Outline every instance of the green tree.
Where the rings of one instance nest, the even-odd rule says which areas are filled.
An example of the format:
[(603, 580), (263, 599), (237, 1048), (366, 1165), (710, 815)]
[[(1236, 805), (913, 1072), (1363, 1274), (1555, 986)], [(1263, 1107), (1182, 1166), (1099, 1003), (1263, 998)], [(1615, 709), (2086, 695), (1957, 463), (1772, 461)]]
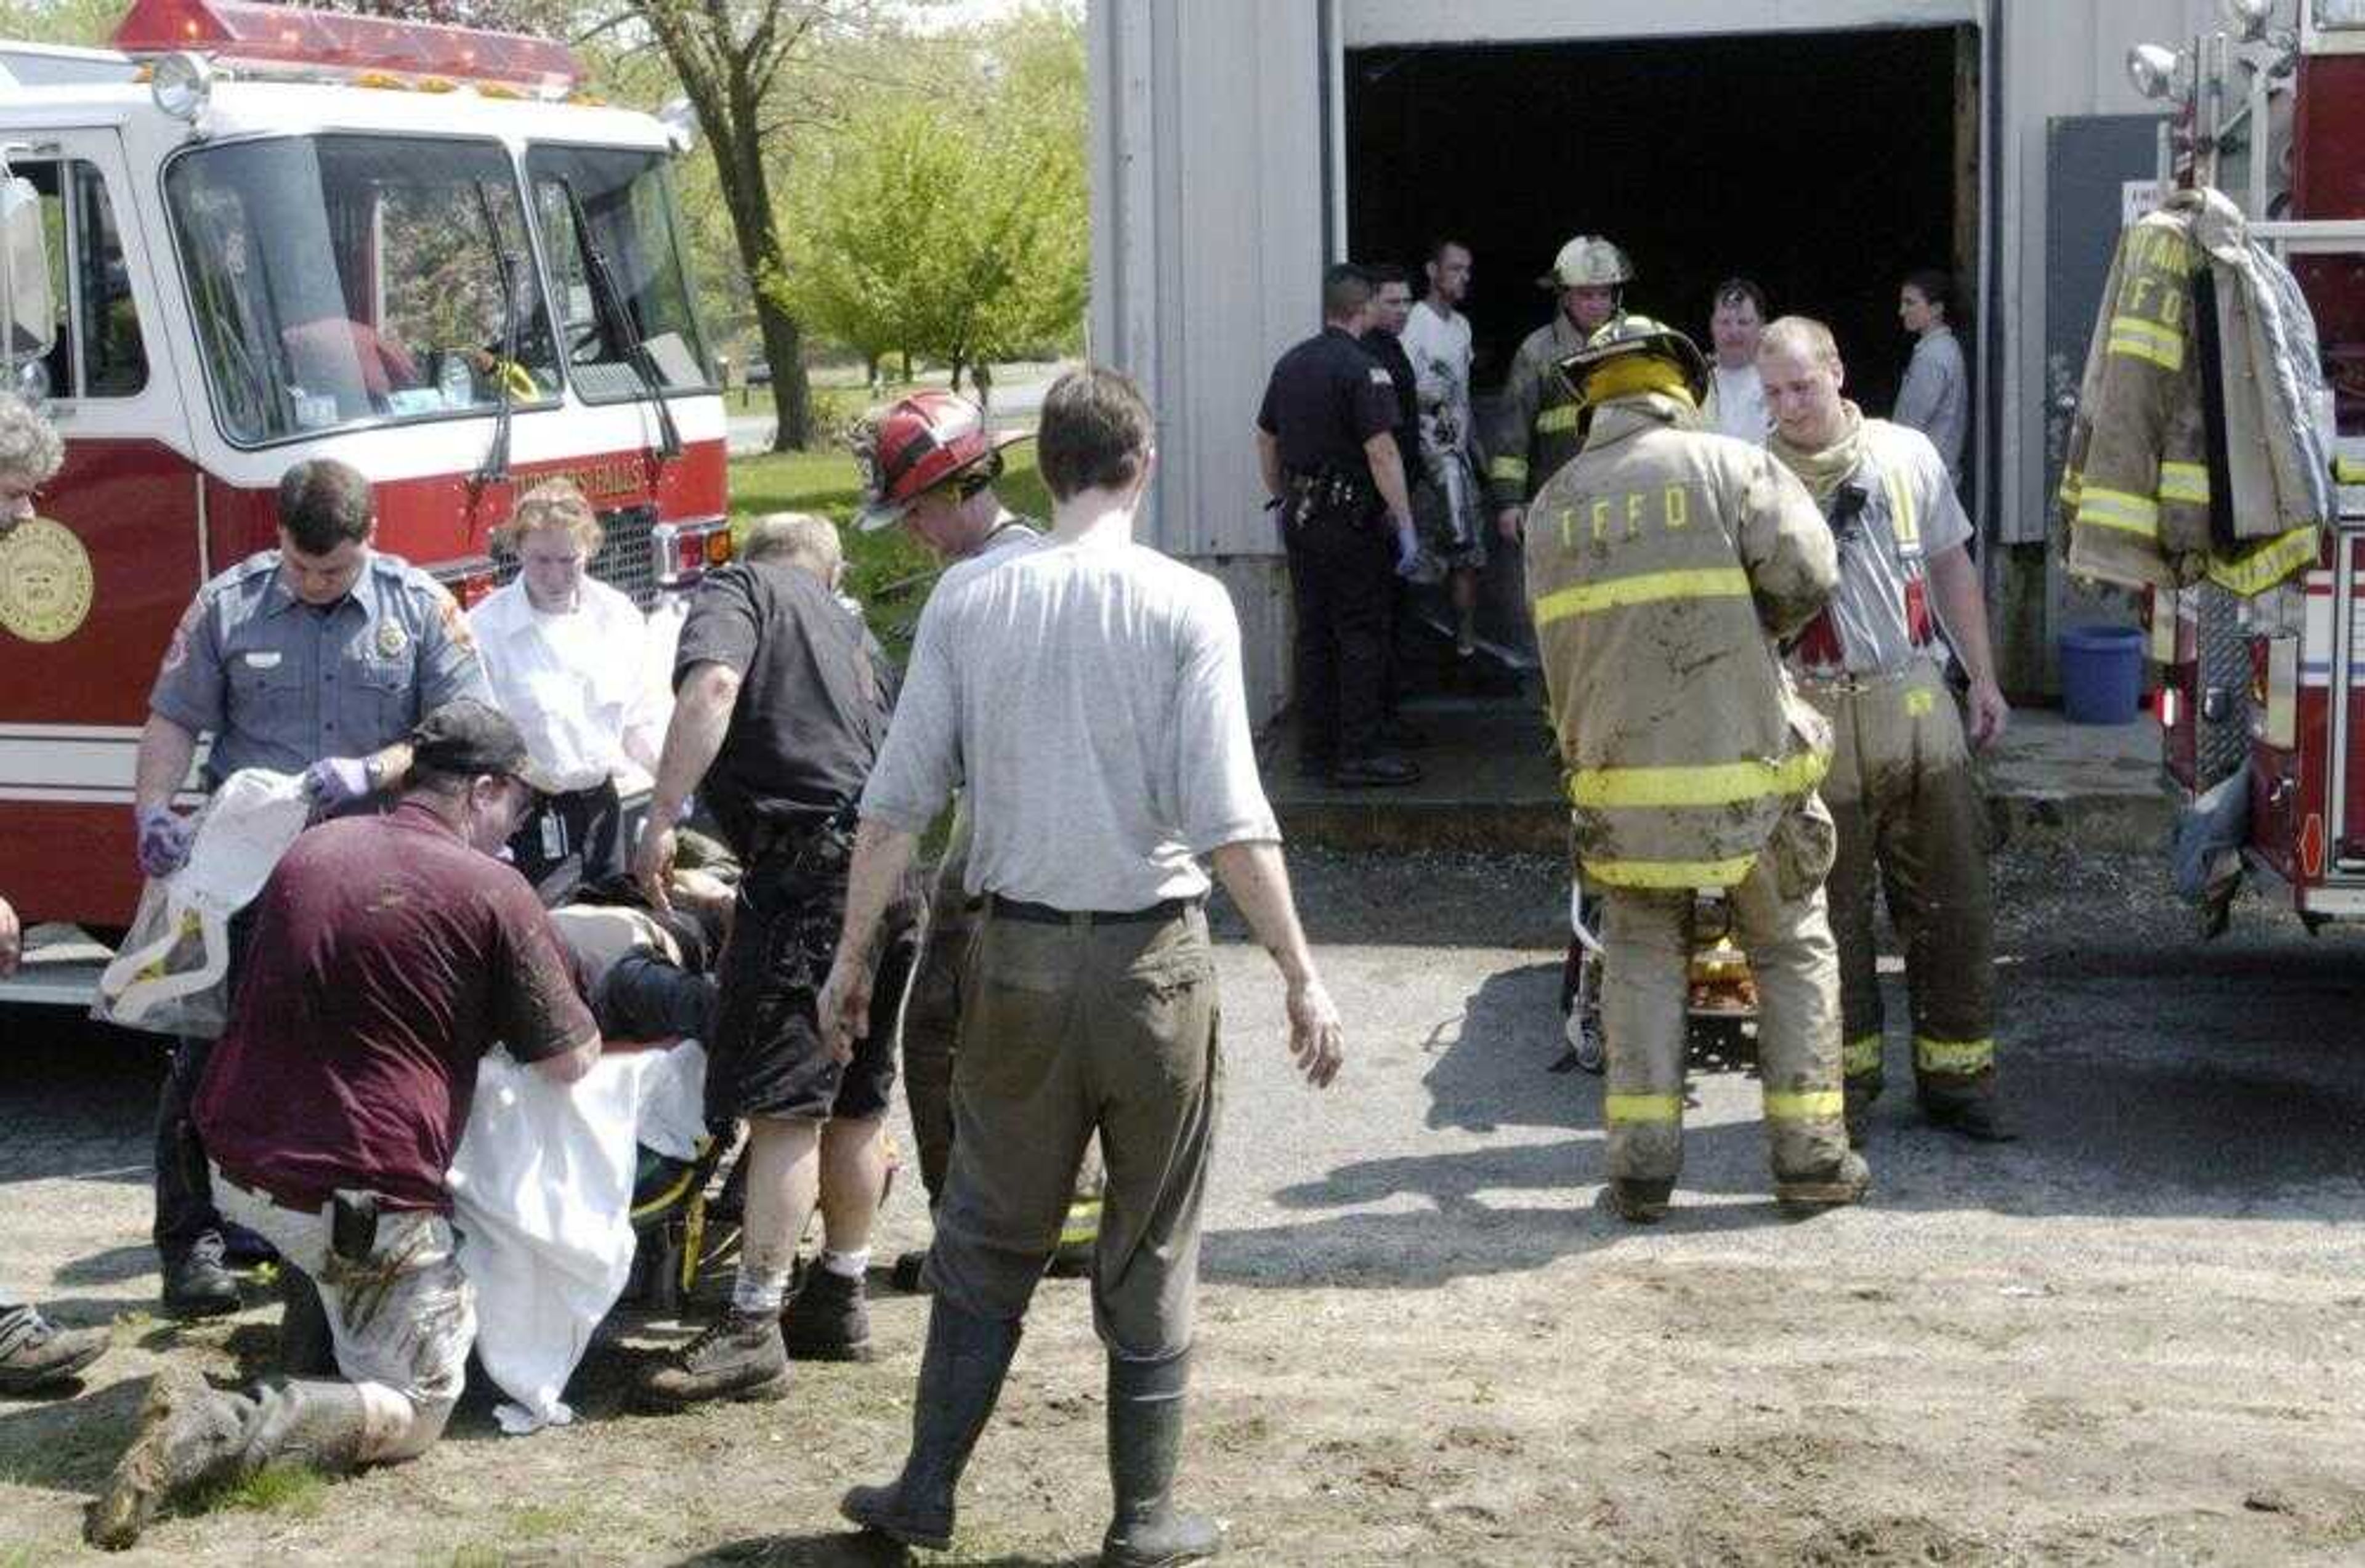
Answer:
[(1085, 157), (1085, 82), (1081, 25), (1069, 6), (1034, 6), (1000, 27), (935, 42), (932, 78), (944, 85), (925, 98), (883, 93), (821, 142), (800, 172), (791, 205), (795, 264), (761, 274), (760, 288), (823, 333), (874, 362), (891, 352), (924, 354), (949, 365), (955, 386), (978, 367), (1040, 345), (1071, 341), (1084, 305), (1088, 245)]

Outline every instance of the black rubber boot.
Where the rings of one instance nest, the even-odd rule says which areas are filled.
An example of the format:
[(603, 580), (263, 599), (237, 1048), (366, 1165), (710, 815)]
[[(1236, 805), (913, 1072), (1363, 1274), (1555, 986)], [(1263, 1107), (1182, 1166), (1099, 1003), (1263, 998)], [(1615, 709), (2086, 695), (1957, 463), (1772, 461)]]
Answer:
[(84, 1522), (87, 1541), (111, 1551), (130, 1547), (160, 1510), (188, 1500), (210, 1487), (235, 1483), (282, 1459), (332, 1474), (350, 1471), (359, 1464), (366, 1433), (364, 1407), (359, 1389), (342, 1383), (300, 1382), (264, 1388), (251, 1397), (214, 1391), (193, 1369), (169, 1365), (155, 1378), (141, 1411), (139, 1428)]
[(912, 1547), (938, 1551), (949, 1548), (955, 1526), (955, 1496), (958, 1481), (993, 1408), (1022, 1334), (1022, 1325), (971, 1317), (937, 1296), (932, 1301), (927, 1338), (914, 1403), (913, 1446), (899, 1477), (889, 1485), (851, 1487), (841, 1502), (841, 1513), (849, 1522)]
[(1103, 1568), (1155, 1568), (1211, 1558), (1222, 1550), (1221, 1531), (1211, 1519), (1176, 1512), (1171, 1494), (1182, 1450), (1190, 1356), (1187, 1351), (1160, 1361), (1137, 1361), (1111, 1356), (1108, 1366), (1107, 1439), (1115, 1511), (1102, 1547)]
[(2017, 1141), (2018, 1135), (2001, 1114), (1992, 1094), (1960, 1097), (1924, 1094), (1922, 1105), (1924, 1115), (1932, 1126), (1978, 1142), (2002, 1143)]

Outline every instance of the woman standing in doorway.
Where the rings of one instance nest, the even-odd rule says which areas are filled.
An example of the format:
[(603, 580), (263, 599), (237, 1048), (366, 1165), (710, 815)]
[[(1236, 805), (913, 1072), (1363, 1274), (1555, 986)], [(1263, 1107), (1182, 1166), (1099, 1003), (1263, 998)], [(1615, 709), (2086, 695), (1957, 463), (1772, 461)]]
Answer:
[(1922, 431), (1935, 445), (1957, 487), (1968, 422), (1967, 376), (1965, 357), (1950, 324), (1956, 313), (1954, 282), (1948, 274), (1934, 269), (1911, 273), (1900, 286), (1899, 313), (1901, 325), (1917, 339), (1892, 416), (1894, 422)]

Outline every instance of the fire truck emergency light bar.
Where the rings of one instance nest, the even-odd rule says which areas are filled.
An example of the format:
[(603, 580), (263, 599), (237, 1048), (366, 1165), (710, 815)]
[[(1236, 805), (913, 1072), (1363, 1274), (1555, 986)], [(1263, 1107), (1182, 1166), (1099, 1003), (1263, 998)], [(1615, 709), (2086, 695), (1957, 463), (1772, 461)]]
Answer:
[(456, 78), (541, 91), (570, 92), (584, 77), (580, 62), (569, 47), (549, 39), (447, 25), (350, 16), (249, 0), (135, 0), (112, 39), (118, 49), (135, 56), (188, 51), (207, 54), (228, 64), (317, 68), (348, 73), (382, 73), (425, 78)]

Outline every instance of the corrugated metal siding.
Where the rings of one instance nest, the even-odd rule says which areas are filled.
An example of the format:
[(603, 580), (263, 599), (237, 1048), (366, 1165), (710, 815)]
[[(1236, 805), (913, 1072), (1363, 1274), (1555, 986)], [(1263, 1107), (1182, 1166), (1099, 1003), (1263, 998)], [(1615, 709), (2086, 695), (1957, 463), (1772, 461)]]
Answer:
[[(1151, 537), (1166, 550), (1216, 568), (1233, 587), (1247, 636), (1250, 693), (1260, 716), (1278, 703), (1287, 656), (1287, 622), (1272, 535), (1259, 503), (1250, 425), (1271, 360), (1314, 327), (1324, 245), (1322, 0), (1094, 0), (1089, 9), (1094, 116), (1093, 352), (1143, 377), (1160, 414), (1161, 469), (1152, 499)], [(2000, 264), (1986, 311), (2003, 337), (1983, 413), (2001, 420), (1991, 526), (2003, 541), (2042, 541), (2050, 531), (2043, 476), (2046, 124), (2052, 116), (2143, 111), (2123, 74), (2123, 55), (2137, 40), (2173, 42), (2215, 24), (2213, 0), (1590, 0), (1584, 7), (1549, 0), (1334, 0), (1343, 43), (1646, 36), (1979, 22), (2001, 29), (2000, 63), (1984, 90), (2001, 98), (1992, 231)]]

